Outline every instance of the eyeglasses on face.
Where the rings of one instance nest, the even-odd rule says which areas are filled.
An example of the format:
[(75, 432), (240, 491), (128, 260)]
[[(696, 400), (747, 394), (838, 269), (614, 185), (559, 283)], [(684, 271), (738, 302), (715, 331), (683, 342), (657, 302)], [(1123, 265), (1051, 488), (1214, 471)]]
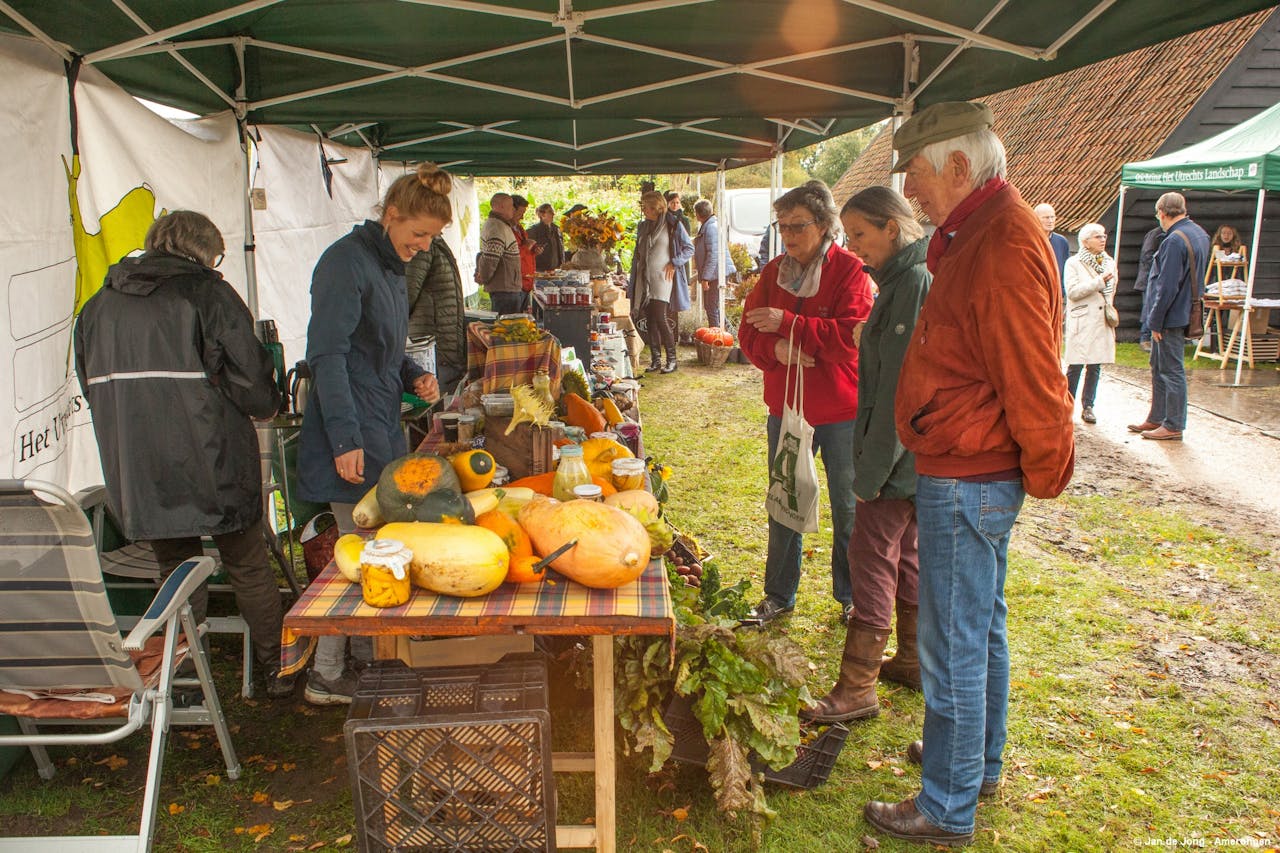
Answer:
[(785, 223), (776, 221), (771, 224), (781, 233), (785, 233), (798, 234), (804, 231), (805, 228), (816, 223), (816, 219), (811, 219), (803, 222)]
[(225, 258), (225, 253), (220, 253), (212, 260), (211, 267), (215, 269), (219, 267)]

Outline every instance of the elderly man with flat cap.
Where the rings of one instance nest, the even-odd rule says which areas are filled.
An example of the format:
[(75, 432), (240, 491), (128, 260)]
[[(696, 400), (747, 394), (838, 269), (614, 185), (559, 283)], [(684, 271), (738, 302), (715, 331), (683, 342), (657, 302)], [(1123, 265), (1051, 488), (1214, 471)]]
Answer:
[(908, 758), (922, 764), (922, 785), (918, 795), (898, 803), (870, 802), (863, 811), (870, 824), (889, 835), (914, 842), (959, 846), (972, 841), (978, 797), (995, 793), (1000, 782), (1007, 721), (1009, 662), (1004, 589), (1010, 533), (1026, 495), (1056, 497), (1069, 483), (1074, 461), (1071, 404), (1060, 363), (1063, 308), (1056, 261), (1036, 216), (1005, 176), (1007, 158), (986, 105), (951, 101), (932, 105), (906, 121), (893, 137), (907, 197), (914, 198), (937, 228), (927, 249), (927, 266), (935, 277), (904, 358), (895, 404), (896, 429), (906, 449), (916, 454), (919, 557), (918, 642), (926, 707), (922, 739), (908, 747)]

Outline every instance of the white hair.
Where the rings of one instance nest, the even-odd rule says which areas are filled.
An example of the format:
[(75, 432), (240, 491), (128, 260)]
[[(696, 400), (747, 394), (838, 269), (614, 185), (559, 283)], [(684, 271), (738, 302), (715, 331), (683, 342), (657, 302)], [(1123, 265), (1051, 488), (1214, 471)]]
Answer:
[(1103, 225), (1096, 223), (1090, 223), (1083, 226), (1078, 233), (1078, 240), (1082, 242), (1095, 236), (1103, 235), (1107, 232)]
[(936, 173), (941, 173), (950, 152), (958, 152), (964, 155), (970, 166), (970, 186), (976, 189), (994, 177), (1004, 177), (1007, 169), (1006, 153), (1003, 144), (991, 129), (983, 129), (959, 137), (928, 144), (919, 153), (933, 168)]

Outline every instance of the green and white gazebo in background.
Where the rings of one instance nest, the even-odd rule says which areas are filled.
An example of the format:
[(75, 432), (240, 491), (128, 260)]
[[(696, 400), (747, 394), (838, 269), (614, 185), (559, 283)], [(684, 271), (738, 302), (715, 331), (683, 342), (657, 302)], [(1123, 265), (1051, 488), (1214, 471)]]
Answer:
[[(1248, 325), (1250, 312), (1255, 308), (1253, 294), (1266, 191), (1280, 189), (1280, 104), (1276, 104), (1258, 115), (1220, 134), (1175, 152), (1150, 160), (1125, 164), (1122, 168), (1119, 204), (1119, 210), (1123, 212), (1125, 191), (1128, 187), (1164, 191), (1198, 190), (1257, 193), (1257, 202), (1252, 245), (1255, 249), (1248, 260), (1245, 301), (1241, 321), (1243, 329)], [(1240, 383), (1243, 358), (1238, 356), (1234, 384)], [(1115, 236), (1118, 253), (1120, 229), (1118, 223)]]

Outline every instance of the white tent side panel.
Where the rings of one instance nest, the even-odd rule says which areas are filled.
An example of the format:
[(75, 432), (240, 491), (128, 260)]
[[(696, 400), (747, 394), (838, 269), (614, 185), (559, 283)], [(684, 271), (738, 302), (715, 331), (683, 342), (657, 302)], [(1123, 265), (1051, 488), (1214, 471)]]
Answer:
[(96, 472), (96, 452), (91, 453), (92, 466), (87, 473), (74, 460), (72, 435), (88, 423), (76, 381), (69, 377), (69, 352), (75, 282), (74, 250), (67, 204), (67, 182), (61, 157), (70, 157), (67, 85), (61, 61), (37, 41), (0, 36), (0, 140), (0, 184), (6, 188), (0, 195), (0, 279), (5, 291), (0, 307), (0, 384), (5, 392), (0, 397), (0, 476), (39, 478), (62, 484), (82, 482)]
[(307, 327), (310, 315), (310, 285), (313, 268), (326, 248), (365, 219), (375, 217), (378, 200), (377, 164), (369, 151), (325, 142), (323, 151), (330, 162), (331, 191), (326, 188), (319, 137), (280, 127), (260, 126), (251, 129), (257, 154), (253, 188), (265, 192), (266, 208), (252, 211), (256, 247), (260, 318), (274, 320), (285, 350), (286, 366), (305, 358)]

